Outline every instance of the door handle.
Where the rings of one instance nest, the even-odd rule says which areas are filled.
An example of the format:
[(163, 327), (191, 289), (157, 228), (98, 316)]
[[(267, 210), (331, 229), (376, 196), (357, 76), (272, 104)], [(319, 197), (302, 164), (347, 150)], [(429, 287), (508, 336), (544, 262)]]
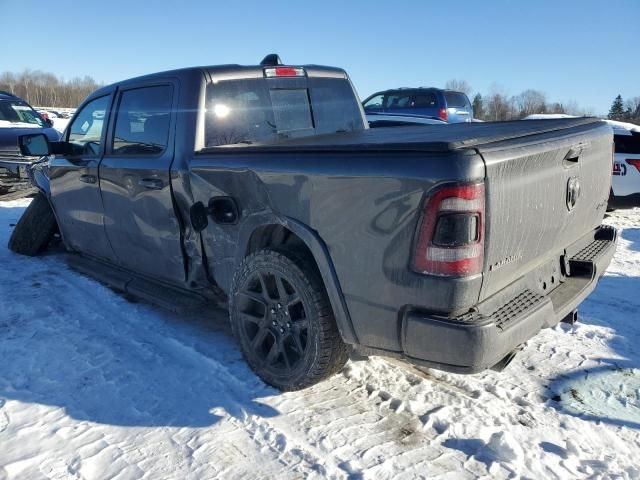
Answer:
[(85, 182), (83, 183), (93, 184), (97, 183), (97, 176), (89, 174), (84, 174), (80, 176), (80, 181)]
[(143, 179), (139, 180), (138, 184), (143, 187), (148, 189), (155, 190), (159, 190), (163, 188), (164, 184), (162, 180), (158, 179), (148, 178)]

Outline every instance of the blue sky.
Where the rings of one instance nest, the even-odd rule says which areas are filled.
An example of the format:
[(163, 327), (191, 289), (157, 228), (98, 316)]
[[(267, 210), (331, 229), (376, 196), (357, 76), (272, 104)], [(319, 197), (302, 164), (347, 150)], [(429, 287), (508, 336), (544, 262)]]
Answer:
[(185, 66), (231, 63), (254, 64), (268, 52), (278, 52), (287, 64), (318, 63), (346, 68), (362, 98), (377, 90), (399, 86), (442, 86), (450, 78), (466, 79), (475, 91), (488, 92), (495, 84), (511, 95), (530, 87), (546, 92), (550, 101), (575, 101), (597, 113), (605, 113), (618, 92), (624, 97), (640, 96), (640, 0), (576, 1), (420, 1), (372, 2), (323, 0), (314, 2), (184, 0), (180, 1), (0, 0), (2, 17), (0, 71), (21, 71), (26, 68), (48, 71), (67, 78), (88, 75), (107, 83), (142, 74)]

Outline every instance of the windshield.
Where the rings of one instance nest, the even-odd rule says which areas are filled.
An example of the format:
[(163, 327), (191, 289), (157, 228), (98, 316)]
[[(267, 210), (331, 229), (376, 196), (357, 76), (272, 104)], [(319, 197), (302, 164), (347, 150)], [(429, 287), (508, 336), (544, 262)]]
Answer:
[(0, 123), (19, 124), (25, 124), (36, 125), (40, 127), (45, 127), (44, 122), (38, 113), (27, 104), (21, 101), (5, 100), (0, 100)]
[(294, 79), (287, 83), (275, 83), (265, 79), (253, 79), (231, 80), (208, 85), (207, 92), (205, 131), (206, 147), (240, 144), (262, 143), (279, 139), (358, 130), (365, 128), (358, 101), (349, 82), (343, 79), (310, 78), (306, 80)]

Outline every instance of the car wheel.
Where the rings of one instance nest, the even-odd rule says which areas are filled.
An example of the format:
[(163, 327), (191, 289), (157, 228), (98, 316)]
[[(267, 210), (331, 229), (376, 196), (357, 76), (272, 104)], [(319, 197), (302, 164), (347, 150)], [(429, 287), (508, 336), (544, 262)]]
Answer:
[(16, 225), (11, 235), (8, 245), (9, 249), (16, 253), (31, 256), (35, 256), (46, 248), (53, 236), (57, 227), (55, 218), (50, 205), (47, 199), (42, 193), (38, 193), (31, 202)]
[(303, 257), (286, 251), (261, 250), (246, 257), (234, 278), (230, 299), (230, 315), (233, 332), (250, 367), (267, 383), (282, 390), (296, 390), (304, 388), (327, 378), (340, 370), (348, 359), (346, 347), (340, 336), (326, 292), (315, 265)]

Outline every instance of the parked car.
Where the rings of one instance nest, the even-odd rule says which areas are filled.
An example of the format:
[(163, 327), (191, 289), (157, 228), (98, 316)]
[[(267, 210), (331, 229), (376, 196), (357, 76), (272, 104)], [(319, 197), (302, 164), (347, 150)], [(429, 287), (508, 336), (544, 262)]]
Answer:
[(58, 116), (55, 112), (48, 110), (38, 110), (38, 112), (43, 118), (52, 120), (56, 118), (58, 118)]
[(609, 121), (613, 128), (615, 151), (613, 169), (610, 204), (610, 208), (619, 208), (640, 206), (640, 126), (623, 122), (615, 122)]
[(45, 135), (25, 135), (20, 139), (23, 154), (52, 155), (30, 168), (30, 177), (40, 190), (14, 229), (8, 246), (15, 252), (35, 256), (58, 229), (75, 267), (119, 289), (177, 311), (209, 308), (213, 302), (229, 307), (231, 327), (247, 362), (264, 381), (283, 390), (301, 389), (339, 371), (350, 352), (402, 357), (416, 364), (465, 373), (504, 367), (519, 347), (542, 328), (577, 319), (576, 307), (593, 289), (613, 256), (617, 232), (601, 223), (607, 203), (612, 145), (611, 128), (596, 119), (487, 123), (461, 123), (430, 128), (401, 127), (369, 129), (347, 74), (342, 69), (312, 65), (285, 66), (273, 54), (254, 67), (234, 65), (188, 68), (126, 80), (97, 90), (83, 102), (60, 142), (50, 142)]
[(407, 88), (393, 89), (375, 93), (364, 100), (363, 105), (365, 113), (382, 113), (409, 114), (435, 117), (449, 123), (468, 122), (473, 121), (473, 110), (467, 95), (462, 92), (432, 88), (419, 87), (421, 88)]
[[(603, 120), (613, 128), (614, 148), (614, 154), (609, 206), (609, 210), (628, 207), (640, 206), (640, 125), (611, 120)], [(525, 118), (525, 120), (533, 120), (567, 118), (576, 118), (575, 116), (564, 114), (534, 114)]]
[(52, 129), (32, 107), (22, 99), (8, 92), (0, 91), (0, 194), (3, 199), (27, 195), (35, 191), (29, 183), (25, 168), (38, 158), (21, 156), (18, 144), (18, 137), (26, 133), (39, 132), (44, 132), (51, 141), (59, 141), (59, 133)]
[(366, 113), (366, 117), (369, 127), (372, 128), (420, 125), (424, 126), (429, 125), (446, 125), (446, 122), (434, 117), (405, 114)]

